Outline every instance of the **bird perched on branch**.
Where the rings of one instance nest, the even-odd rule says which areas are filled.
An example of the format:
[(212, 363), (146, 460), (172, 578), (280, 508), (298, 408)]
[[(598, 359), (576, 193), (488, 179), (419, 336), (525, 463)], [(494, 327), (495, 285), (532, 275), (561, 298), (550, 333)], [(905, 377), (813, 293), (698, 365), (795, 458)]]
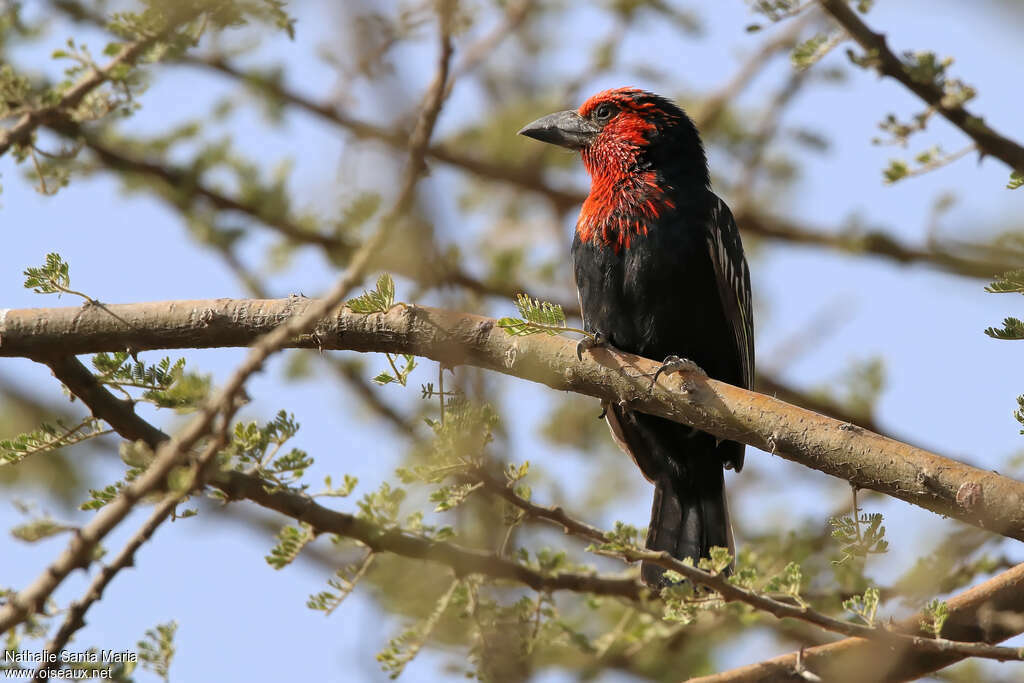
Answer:
[[(737, 227), (727, 205), (711, 191), (706, 156), (696, 127), (682, 109), (667, 99), (639, 89), (624, 88), (600, 92), (577, 109), (547, 115), (524, 127), (519, 134), (581, 152), (592, 185), (578, 219), (571, 252), (585, 329), (596, 337), (578, 347), (578, 353), (597, 342), (664, 362), (658, 373), (697, 366), (713, 378), (748, 389), (752, 387), (754, 356), (750, 278)], [(646, 548), (669, 553), (678, 559), (707, 557), (712, 546), (734, 550), (722, 468), (742, 469), (745, 447), (675, 422), (610, 405), (604, 413), (615, 439), (656, 488)], [(642, 579), (651, 586), (664, 585), (664, 569), (646, 562), (641, 568)]]

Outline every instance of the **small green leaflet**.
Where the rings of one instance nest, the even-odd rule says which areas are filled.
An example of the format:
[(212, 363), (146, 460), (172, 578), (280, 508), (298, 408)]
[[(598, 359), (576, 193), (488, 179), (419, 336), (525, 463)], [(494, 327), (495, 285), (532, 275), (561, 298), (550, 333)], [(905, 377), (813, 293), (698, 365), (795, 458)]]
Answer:
[(499, 319), (497, 325), (513, 336), (522, 336), (543, 333), (554, 335), (570, 329), (565, 327), (566, 317), (560, 305), (533, 299), (524, 294), (518, 294), (515, 302), (522, 318), (504, 317)]
[(992, 338), (1004, 340), (1019, 340), (1024, 339), (1024, 323), (1019, 319), (1012, 317), (1007, 317), (1004, 320), (1002, 329), (991, 327), (984, 330), (984, 333)]
[(47, 253), (45, 265), (41, 267), (27, 267), (23, 272), (26, 278), (23, 287), (31, 289), (36, 293), (60, 293), (70, 287), (69, 266), (57, 252)]
[(402, 354), (401, 358), (405, 361), (403, 367), (399, 369), (392, 358), (391, 354), (386, 354), (388, 360), (395, 373), (394, 375), (385, 371), (383, 371), (373, 378), (374, 382), (381, 385), (385, 385), (393, 382), (397, 382), (403, 386), (406, 386), (409, 374), (418, 365), (415, 356), (408, 354)]
[(394, 305), (395, 289), (392, 277), (387, 273), (382, 273), (378, 278), (375, 290), (365, 291), (362, 295), (348, 300), (345, 305), (353, 312), (360, 314), (385, 313)]
[(990, 293), (1019, 293), (1024, 294), (1024, 269), (1006, 272), (984, 289)]
[(1024, 173), (1015, 170), (1011, 174), (1010, 178), (1006, 186), (1007, 189), (1014, 190), (1024, 186)]

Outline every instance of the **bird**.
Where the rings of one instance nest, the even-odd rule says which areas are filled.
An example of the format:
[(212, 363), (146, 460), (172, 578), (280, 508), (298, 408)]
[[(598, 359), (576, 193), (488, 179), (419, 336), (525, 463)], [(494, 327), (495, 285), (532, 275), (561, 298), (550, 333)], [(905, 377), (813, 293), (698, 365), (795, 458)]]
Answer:
[[(606, 90), (587, 99), (580, 108), (546, 115), (523, 127), (518, 134), (579, 152), (592, 182), (577, 219), (571, 250), (573, 269), (585, 329), (591, 336), (577, 347), (578, 355), (595, 345), (607, 345), (663, 363), (651, 383), (663, 372), (697, 368), (713, 378), (750, 390), (754, 374), (754, 343), (750, 275), (737, 225), (727, 204), (712, 191), (706, 153), (695, 123), (675, 102), (651, 92), (630, 87)], [(724, 483), (724, 469), (742, 470), (745, 446), (667, 419), (632, 411), (623, 405), (610, 403), (603, 413), (614, 439), (655, 488), (645, 548), (697, 563), (715, 547), (726, 548), (734, 559), (735, 548)], [(641, 579), (649, 586), (661, 588), (671, 585), (662, 567), (649, 561), (641, 562)]]

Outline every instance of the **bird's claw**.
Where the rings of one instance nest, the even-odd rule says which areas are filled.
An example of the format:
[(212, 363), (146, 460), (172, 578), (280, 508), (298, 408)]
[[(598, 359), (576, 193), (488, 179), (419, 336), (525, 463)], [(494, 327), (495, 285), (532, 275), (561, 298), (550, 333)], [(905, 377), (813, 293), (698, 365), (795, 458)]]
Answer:
[(606, 345), (607, 341), (603, 334), (598, 332), (591, 337), (584, 337), (576, 344), (576, 353), (578, 360), (582, 361), (582, 355), (585, 350), (589, 351), (592, 348)]
[(652, 392), (659, 378), (663, 374), (670, 374), (682, 372), (693, 372), (705, 377), (707, 376), (706, 372), (695, 363), (694, 361), (674, 355), (667, 356), (655, 372), (654, 371), (648, 393)]

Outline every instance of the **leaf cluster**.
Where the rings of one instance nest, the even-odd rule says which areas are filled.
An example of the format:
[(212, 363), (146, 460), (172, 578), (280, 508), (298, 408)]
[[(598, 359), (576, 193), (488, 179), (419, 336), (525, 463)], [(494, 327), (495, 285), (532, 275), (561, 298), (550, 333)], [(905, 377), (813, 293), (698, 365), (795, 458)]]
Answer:
[(512, 336), (525, 336), (540, 333), (555, 335), (565, 332), (577, 332), (592, 336), (582, 330), (566, 327), (566, 318), (561, 305), (535, 299), (524, 294), (518, 294), (516, 300), (516, 305), (521, 317), (501, 317), (496, 324)]
[(885, 528), (882, 524), (884, 516), (880, 513), (859, 513), (855, 516), (854, 514), (830, 518), (829, 522), (832, 537), (840, 543), (840, 558), (833, 563), (842, 564), (854, 559), (863, 560), (870, 554), (883, 554), (888, 552), (888, 542), (885, 538)]
[(395, 288), (393, 278), (387, 273), (382, 273), (378, 278), (374, 289), (365, 292), (361, 295), (348, 300), (345, 305), (353, 312), (359, 314), (387, 313), (395, 304)]
[(26, 268), (23, 272), (25, 279), (23, 286), (28, 289), (32, 289), (36, 293), (44, 294), (68, 292), (70, 285), (69, 265), (56, 251), (46, 254), (46, 260), (43, 266)]
[(176, 651), (174, 641), (178, 625), (176, 621), (171, 621), (147, 630), (144, 638), (137, 643), (138, 660), (141, 666), (161, 677), (165, 682), (169, 682), (169, 670)]
[[(112, 354), (103, 352), (92, 357), (92, 364), (97, 372), (97, 380), (103, 384), (119, 389), (133, 399), (151, 403), (159, 408), (171, 408), (183, 413), (193, 410), (208, 397), (211, 377), (185, 371), (186, 363), (184, 357), (173, 361), (167, 356), (154, 364), (148, 364), (131, 356), (128, 351), (119, 351)], [(143, 389), (139, 398), (132, 398), (127, 389)]]
[(61, 419), (51, 423), (44, 423), (36, 429), (8, 439), (0, 440), (0, 466), (15, 464), (30, 456), (54, 451), (106, 434), (110, 431), (102, 428), (100, 421), (90, 417), (71, 427), (66, 426)]
[[(305, 472), (315, 461), (305, 450), (294, 448), (282, 454), (281, 449), (298, 431), (300, 426), (291, 414), (281, 409), (273, 420), (262, 424), (258, 421), (237, 422), (234, 426), (230, 442), (221, 455), (227, 462), (226, 466), (263, 477), (270, 488), (288, 488), (303, 491), (308, 487), (300, 484)], [(328, 479), (328, 490), (332, 489)], [(326, 495), (339, 495), (335, 493)]]
[(271, 550), (269, 555), (265, 556), (265, 561), (275, 569), (280, 570), (292, 563), (298, 556), (302, 549), (316, 537), (311, 526), (304, 523), (298, 527), (287, 525), (281, 528), (277, 536), (277, 543)]

